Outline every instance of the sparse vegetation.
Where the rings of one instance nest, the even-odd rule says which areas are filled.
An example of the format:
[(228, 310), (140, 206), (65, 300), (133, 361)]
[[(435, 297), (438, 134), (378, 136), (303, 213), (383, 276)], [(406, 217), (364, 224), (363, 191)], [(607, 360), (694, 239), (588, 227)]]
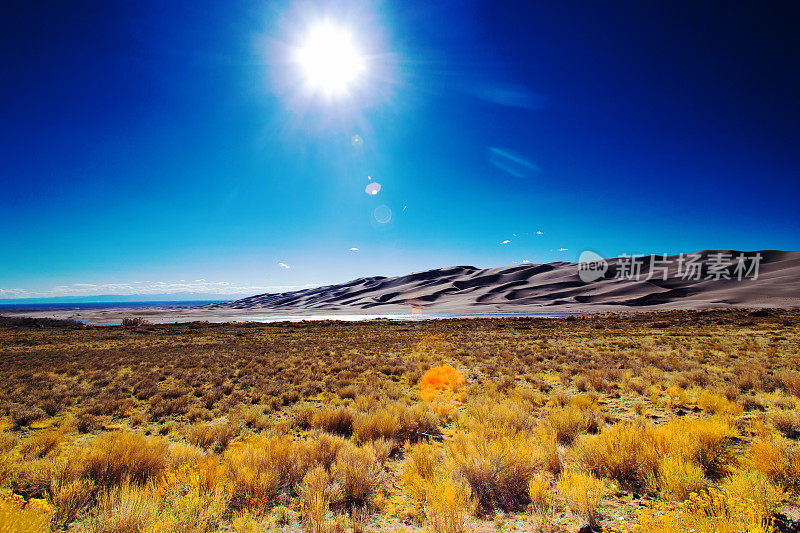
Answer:
[(583, 524), (625, 531), (767, 531), (800, 495), (799, 311), (776, 311), (762, 315), (730, 310), (543, 319), (456, 320), (408, 323), (216, 324), (134, 325), (97, 328), (77, 324), (7, 323), (0, 331), (0, 530), (151, 531), (300, 531), (314, 532), (406, 530), (457, 533), (513, 522), (516, 530), (574, 531)]

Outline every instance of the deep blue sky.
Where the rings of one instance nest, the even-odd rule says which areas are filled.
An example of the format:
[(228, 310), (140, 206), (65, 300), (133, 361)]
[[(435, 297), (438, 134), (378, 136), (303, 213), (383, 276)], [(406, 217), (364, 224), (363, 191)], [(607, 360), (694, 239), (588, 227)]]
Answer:
[[(798, 249), (800, 184), (800, 49), (796, 32), (800, 19), (787, 2), (368, 2), (213, 2), (191, 1), (5, 3), (0, 30), (0, 169), (2, 228), (0, 235), (0, 298), (117, 293), (245, 294), (458, 264), (489, 266), (574, 259), (587, 248), (605, 255), (690, 252), (702, 249)], [(325, 17), (348, 27), (368, 60), (367, 71), (346, 97), (330, 100), (301, 93), (284, 50), (301, 39), (310, 23)], [(378, 196), (364, 194), (369, 175), (383, 186)]]

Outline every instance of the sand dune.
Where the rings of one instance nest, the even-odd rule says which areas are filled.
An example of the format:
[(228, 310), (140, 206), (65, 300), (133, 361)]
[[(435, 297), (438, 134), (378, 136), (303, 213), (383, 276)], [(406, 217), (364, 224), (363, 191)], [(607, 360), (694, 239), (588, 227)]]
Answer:
[[(355, 315), (406, 315), (413, 312), (436, 315), (502, 313), (550, 313), (663, 310), (668, 309), (702, 309), (716, 307), (800, 307), (800, 252), (764, 250), (744, 253), (748, 258), (760, 252), (761, 258), (757, 279), (737, 280), (732, 268), (733, 279), (707, 279), (708, 273), (704, 271), (699, 279), (685, 279), (678, 273), (678, 256), (670, 256), (666, 279), (661, 275), (648, 280), (650, 258), (641, 258), (641, 276), (637, 279), (626, 279), (617, 275), (625, 272), (624, 258), (607, 259), (608, 268), (602, 279), (589, 282), (580, 279), (577, 263), (559, 262), (481, 269), (471, 266), (457, 266), (429, 270), (396, 277), (366, 277), (339, 284), (283, 293), (262, 294), (226, 303), (197, 306), (148, 307), (144, 308), (117, 306), (77, 310), (5, 310), (5, 315), (56, 318), (74, 318), (96, 324), (118, 324), (125, 317), (141, 317), (151, 322), (164, 322), (206, 320), (215, 321), (280, 319), (303, 316), (320, 317)], [(707, 265), (716, 254), (727, 254), (736, 259), (742, 252), (729, 250), (698, 251), (701, 263)]]
[[(260, 310), (286, 314), (297, 313), (336, 312), (407, 313), (417, 306), (423, 313), (453, 313), (581, 311), (672, 309), (697, 309), (715, 307), (800, 307), (800, 252), (767, 250), (744, 252), (733, 250), (705, 250), (697, 253), (704, 268), (699, 279), (685, 279), (679, 272), (678, 256), (668, 257), (666, 281), (661, 270), (649, 281), (650, 257), (641, 258), (641, 274), (636, 280), (617, 276), (625, 271), (625, 258), (608, 259), (608, 272), (600, 280), (585, 282), (579, 277), (577, 263), (560, 262), (482, 269), (471, 266), (459, 266), (436, 269), (395, 277), (375, 277), (361, 278), (345, 283), (291, 292), (258, 295), (227, 303), (207, 306), (216, 310)], [(742, 252), (748, 260), (758, 252), (761, 256), (757, 279), (753, 279), (753, 273), (738, 281), (735, 269), (736, 259)], [(732, 279), (718, 279), (707, 269), (719, 253), (732, 257), (728, 273)]]

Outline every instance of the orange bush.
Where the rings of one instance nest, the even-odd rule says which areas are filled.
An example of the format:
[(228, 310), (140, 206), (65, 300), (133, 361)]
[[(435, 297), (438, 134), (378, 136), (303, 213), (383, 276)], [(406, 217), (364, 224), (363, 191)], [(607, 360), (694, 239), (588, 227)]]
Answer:
[(424, 375), (419, 382), (420, 390), (420, 396), (424, 401), (429, 402), (436, 396), (443, 393), (455, 392), (457, 389), (465, 384), (465, 378), (463, 373), (448, 365), (444, 365), (429, 369)]

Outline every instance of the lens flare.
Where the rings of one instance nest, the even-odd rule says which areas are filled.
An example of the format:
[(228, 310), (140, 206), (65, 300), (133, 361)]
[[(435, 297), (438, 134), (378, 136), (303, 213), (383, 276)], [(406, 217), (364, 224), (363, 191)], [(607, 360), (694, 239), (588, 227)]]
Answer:
[(386, 205), (382, 205), (375, 208), (373, 212), (373, 216), (376, 221), (381, 224), (386, 224), (390, 222), (392, 218), (392, 212), (390, 208)]
[(380, 183), (375, 182), (371, 182), (366, 186), (365, 190), (366, 194), (374, 196), (378, 194), (380, 192), (381, 188), (381, 187)]

